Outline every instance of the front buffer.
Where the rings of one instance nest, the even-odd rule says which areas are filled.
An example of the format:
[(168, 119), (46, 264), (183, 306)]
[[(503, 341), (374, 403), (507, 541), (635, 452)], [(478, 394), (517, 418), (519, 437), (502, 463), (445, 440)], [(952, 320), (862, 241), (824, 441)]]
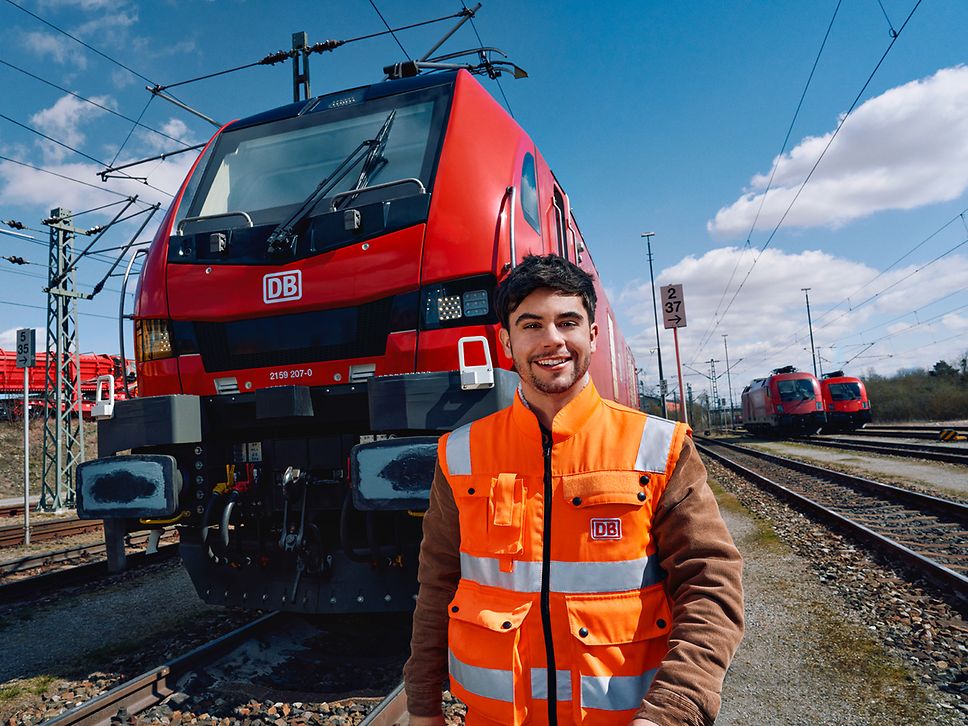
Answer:
[(99, 459), (82, 464), (78, 471), (78, 511), (80, 517), (104, 519), (113, 569), (123, 568), (123, 537), (128, 531), (178, 526), (181, 558), (200, 597), (208, 603), (312, 613), (399, 611), (412, 609), (417, 587), (416, 572), (422, 525), (434, 470), (436, 441), (440, 434), (510, 405), (517, 383), (516, 374), (496, 369), (493, 387), (468, 389), (458, 371), (374, 377), (363, 383), (315, 388), (288, 386), (209, 397), (174, 395), (118, 401), (112, 418), (99, 421)]

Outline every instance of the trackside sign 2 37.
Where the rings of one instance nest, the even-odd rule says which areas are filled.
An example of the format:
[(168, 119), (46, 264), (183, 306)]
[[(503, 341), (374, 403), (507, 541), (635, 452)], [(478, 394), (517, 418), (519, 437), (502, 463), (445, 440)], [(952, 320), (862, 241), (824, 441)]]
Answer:
[(302, 287), (301, 270), (291, 270), (289, 271), (266, 274), (263, 278), (263, 302), (267, 304), (298, 300), (302, 298)]

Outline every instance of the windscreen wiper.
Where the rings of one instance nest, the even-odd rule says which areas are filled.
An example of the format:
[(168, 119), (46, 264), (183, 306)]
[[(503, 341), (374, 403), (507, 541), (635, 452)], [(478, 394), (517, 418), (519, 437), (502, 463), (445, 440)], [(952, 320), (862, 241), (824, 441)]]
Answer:
[(333, 172), (323, 179), (290, 217), (276, 227), (267, 239), (267, 253), (272, 256), (284, 254), (294, 255), (297, 237), (294, 233), (295, 226), (304, 219), (322, 199), (326, 197), (347, 174), (362, 160), (363, 166), (360, 177), (365, 182), (372, 170), (367, 171), (367, 164), (373, 165), (376, 159), (382, 158), (382, 153), (395, 113), (395, 109), (390, 113), (375, 137), (363, 141), (343, 159)]
[[(385, 167), (388, 162), (384, 155), (387, 143), (395, 117), (396, 109), (391, 111), (380, 130), (374, 138), (372, 145), (365, 159), (355, 186), (350, 191), (354, 192), (361, 191), (367, 186), (369, 179)], [(357, 194), (344, 196), (335, 206), (351, 199), (355, 199)]]

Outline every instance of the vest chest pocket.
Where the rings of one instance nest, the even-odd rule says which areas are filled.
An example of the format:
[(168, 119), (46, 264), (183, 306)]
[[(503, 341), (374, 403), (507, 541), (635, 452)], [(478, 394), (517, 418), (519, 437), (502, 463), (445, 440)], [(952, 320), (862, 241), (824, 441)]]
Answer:
[(523, 652), (522, 625), (532, 606), (530, 596), (514, 596), (462, 580), (449, 607), (448, 652), (452, 691), (475, 712), (498, 723), (516, 726), (524, 722), (527, 715), (528, 685), (523, 664), (530, 661), (528, 654)]
[(512, 473), (502, 473), (495, 476), (479, 475), (467, 478), (462, 488), (455, 487), (455, 499), (459, 510), (461, 533), (461, 549), (470, 553), (493, 555), (518, 555), (523, 551), (522, 539), (525, 515), (525, 491), (523, 479)]
[(635, 511), (645, 512), (646, 516), (651, 516), (654, 504), (653, 492), (659, 491), (664, 479), (661, 474), (645, 474), (634, 471), (595, 471), (562, 476), (562, 495), (565, 501), (565, 506), (575, 510), (581, 510), (593, 507), (604, 513), (610, 510), (619, 515)]
[(574, 699), (575, 722), (583, 724), (616, 723), (616, 712), (626, 712), (628, 720), (647, 692), (657, 669), (668, 648), (668, 637), (672, 624), (670, 605), (661, 584), (643, 590), (603, 595), (569, 595), (566, 600), (572, 649), (572, 664), (579, 697)]

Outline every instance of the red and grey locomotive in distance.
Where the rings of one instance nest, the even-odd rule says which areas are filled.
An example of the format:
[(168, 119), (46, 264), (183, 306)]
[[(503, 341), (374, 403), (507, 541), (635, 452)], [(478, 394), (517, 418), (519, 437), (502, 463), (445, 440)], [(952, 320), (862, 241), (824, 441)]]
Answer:
[(803, 434), (816, 434), (827, 422), (819, 381), (813, 374), (797, 370), (793, 365), (773, 369), (769, 377), (754, 379), (743, 391), (741, 396), (743, 425), (750, 433), (763, 435), (796, 433)]
[[(117, 403), (113, 417), (99, 421), (99, 457), (79, 467), (77, 500), (81, 516), (105, 518), (109, 545), (129, 530), (175, 523), (180, 530), (181, 556), (200, 596), (212, 603), (315, 612), (406, 610), (413, 606), (422, 512), (426, 509), (438, 435), (510, 404), (518, 381), (497, 340), (498, 323), (491, 299), (496, 285), (525, 254), (557, 253), (596, 272), (564, 191), (531, 139), (467, 70), (450, 70), (396, 79), (294, 103), (225, 125), (210, 141), (183, 184), (150, 247), (139, 281), (135, 314), (136, 355), (141, 398)], [(598, 282), (599, 351), (592, 359), (592, 377), (604, 396), (635, 405), (634, 361)]]

